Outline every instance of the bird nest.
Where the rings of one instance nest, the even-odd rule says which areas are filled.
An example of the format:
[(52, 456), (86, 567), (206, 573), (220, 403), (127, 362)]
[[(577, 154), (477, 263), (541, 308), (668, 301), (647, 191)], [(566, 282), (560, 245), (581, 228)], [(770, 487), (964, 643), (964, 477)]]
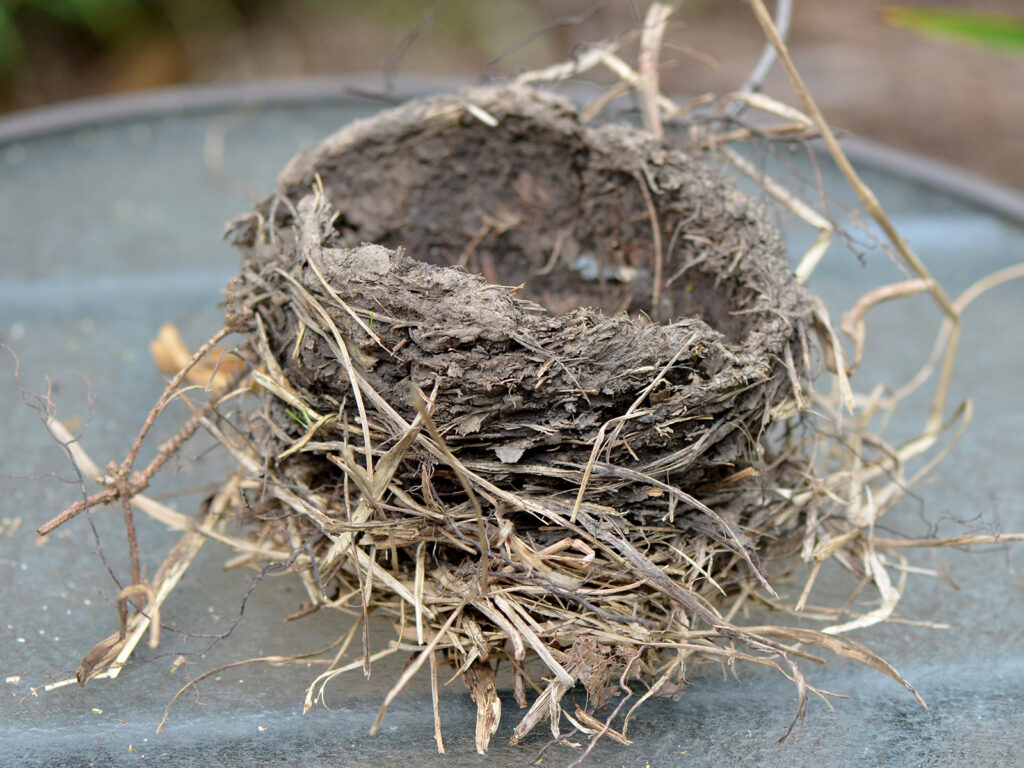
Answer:
[[(786, 649), (764, 632), (744, 629), (728, 619), (727, 604), (740, 590), (766, 589), (803, 539), (805, 520), (777, 489), (806, 488), (809, 466), (789, 449), (792, 424), (809, 372), (809, 301), (794, 281), (781, 238), (760, 204), (737, 191), (713, 169), (627, 125), (584, 125), (568, 101), (530, 89), (496, 88), (420, 100), (352, 125), (291, 161), (275, 193), (229, 229), (244, 258), (229, 293), (228, 324), (247, 333), (243, 347), (263, 396), (235, 431), (213, 429), (240, 460), (244, 473), (228, 511), (287, 549), (310, 590), (311, 607), (334, 606), (393, 616), (400, 631), (394, 649), (411, 651), (413, 660), (385, 702), (422, 666), (451, 665), (463, 676), (477, 705), (477, 747), (483, 752), (501, 717), (497, 686), (510, 683), (524, 714), (511, 737), (515, 743), (545, 718), (558, 734), (562, 694), (582, 683), (587, 701), (568, 717), (580, 731), (626, 737), (594, 713), (639, 676), (652, 694), (676, 692), (688, 667), (700, 659), (752, 658), (784, 667), (806, 691)], [(313, 702), (337, 669), (310, 688)]]

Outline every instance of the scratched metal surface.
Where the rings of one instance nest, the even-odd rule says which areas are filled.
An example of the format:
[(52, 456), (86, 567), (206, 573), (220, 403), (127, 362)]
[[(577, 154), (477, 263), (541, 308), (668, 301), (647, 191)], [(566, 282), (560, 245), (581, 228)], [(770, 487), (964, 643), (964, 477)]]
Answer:
[[(32, 696), (29, 689), (70, 672), (93, 642), (116, 629), (112, 587), (87, 520), (77, 520), (39, 546), (32, 530), (82, 492), (61, 451), (46, 435), (33, 404), (49, 385), (60, 416), (79, 425), (87, 449), (100, 461), (121, 457), (163, 382), (149, 360), (147, 343), (162, 322), (175, 322), (193, 344), (218, 325), (220, 291), (237, 266), (234, 252), (218, 239), (226, 219), (245, 211), (294, 151), (380, 104), (351, 98), (274, 99), (231, 107), (232, 99), (197, 99), (185, 91), (175, 113), (160, 105), (77, 128), (73, 119), (52, 130), (37, 119), (31, 130), (0, 130), (0, 337), (19, 359), (0, 351), (0, 607), (0, 765), (247, 765), (374, 766), (412, 760), (422, 767), (485, 764), (472, 750), (473, 708), (457, 681), (441, 694), (448, 755), (433, 751), (428, 689), (418, 680), (394, 704), (378, 737), (365, 733), (400, 665), (378, 663), (369, 682), (356, 673), (330, 689), (329, 705), (301, 715), (301, 697), (318, 668), (241, 667), (219, 674), (179, 701), (163, 734), (154, 733), (167, 701), (188, 677), (236, 659), (314, 649), (334, 640), (340, 619), (318, 615), (286, 626), (279, 620), (299, 605), (301, 587), (286, 578), (270, 578), (256, 589), (229, 640), (211, 647), (211, 637), (230, 629), (251, 574), (220, 569), (230, 552), (208, 543), (164, 610), (164, 641), (157, 651), (143, 647), (119, 680)], [(788, 742), (776, 744), (791, 719), (795, 694), (787, 681), (761, 670), (739, 668), (738, 679), (698, 670), (683, 697), (649, 704), (630, 728), (633, 747), (599, 744), (590, 766), (885, 766), (1022, 765), (1024, 734), (1024, 546), (972, 552), (912, 553), (912, 563), (945, 570), (956, 585), (913, 577), (900, 615), (950, 624), (940, 632), (897, 623), (857, 634), (910, 678), (930, 704), (926, 711), (890, 679), (846, 661), (810, 673), (812, 684), (850, 696), (831, 711), (813, 700), (806, 722)], [(953, 399), (973, 398), (975, 422), (931, 482), (894, 512), (889, 522), (899, 533), (952, 535), (963, 530), (1024, 530), (1024, 333), (1024, 284), (1002, 286), (968, 311)], [(876, 167), (865, 174), (896, 222), (952, 294), (994, 270), (1024, 259), (1024, 226), (962, 196)], [(898, 303), (873, 315), (864, 390), (875, 380), (898, 382), (913, 372), (931, 344), (931, 333), (918, 321), (939, 318), (926, 301)], [(887, 256), (859, 237), (863, 263), (837, 243), (811, 286), (839, 313), (866, 288), (900, 275)], [(223, 460), (197, 447), (158, 490), (200, 486), (217, 478)], [(516, 706), (506, 697), (507, 712), (486, 765), (526, 765), (547, 741), (540, 733), (517, 751), (506, 746)], [(97, 510), (92, 521), (111, 568), (123, 579), (128, 567), (118, 512)], [(140, 521), (140, 540), (149, 574), (176, 537), (149, 520)], [(827, 168), (824, 182), (840, 219), (850, 195)], [(786, 232), (795, 253), (814, 239), (803, 227), (786, 220)], [(830, 573), (815, 596), (839, 596), (850, 584)], [(907, 434), (925, 416), (921, 400), (893, 429)], [(573, 752), (549, 752), (544, 764), (570, 762)], [(190, 512), (201, 492), (172, 502)], [(172, 674), (173, 659), (185, 650), (188, 661)], [(794, 168), (809, 175), (808, 165), (795, 157)]]

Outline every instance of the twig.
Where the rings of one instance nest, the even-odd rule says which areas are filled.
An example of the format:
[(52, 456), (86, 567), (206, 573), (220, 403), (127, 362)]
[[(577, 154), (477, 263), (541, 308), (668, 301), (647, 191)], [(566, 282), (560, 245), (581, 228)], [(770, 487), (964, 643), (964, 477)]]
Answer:
[(641, 36), (639, 62), (638, 66), (640, 79), (639, 88), (642, 101), (642, 114), (644, 128), (652, 134), (659, 141), (663, 139), (663, 133), (658, 99), (660, 95), (659, 80), (659, 60), (662, 41), (667, 21), (675, 9), (671, 4), (660, 2), (653, 2), (648, 8)]
[(881, 228), (909, 268), (920, 278), (928, 283), (928, 290), (947, 317), (951, 330), (940, 376), (932, 403), (931, 412), (925, 431), (926, 435), (934, 440), (938, 436), (953, 370), (960, 329), (960, 314), (926, 267), (898, 232), (872, 192), (860, 179), (803, 81), (762, 0), (750, 0), (751, 7), (758, 22), (777, 52), (781, 63), (794, 89), (804, 104), (805, 110), (814, 122), (834, 161), (855, 192), (864, 207)]
[(106, 490), (95, 493), (73, 504), (37, 529), (38, 535), (45, 536), (87, 509), (113, 502), (125, 494), (132, 499), (137, 499), (148, 486), (153, 477), (195, 432), (204, 418), (208, 416), (227, 398), (235, 394), (230, 390), (241, 376), (240, 371), (229, 381), (227, 394), (211, 396), (192, 416), (175, 435), (160, 446), (155, 457), (142, 471), (135, 474), (131, 482), (120, 486), (118, 478), (123, 475), (124, 465), (109, 467), (117, 472), (105, 474), (89, 459), (69, 430), (54, 417), (48, 417), (46, 427), (69, 453), (75, 463), (87, 462), (80, 465), (86, 475), (96, 483), (108, 486)]
[(633, 691), (626, 683), (632, 668), (641, 655), (643, 648), (639, 648), (626, 664), (619, 679), (619, 686), (624, 695), (611, 714), (603, 724), (602, 728), (591, 740), (584, 752), (568, 768), (578, 768), (591, 753), (602, 736), (608, 733), (614, 720), (622, 708), (633, 697)]
[(638, 174), (637, 179), (647, 209), (651, 227), (654, 258), (651, 316), (656, 323), (660, 318), (660, 304), (662, 288), (664, 263), (664, 255), (662, 245), (661, 227), (655, 206), (646, 180)]
[(951, 547), (962, 547), (987, 544), (999, 544), (1015, 542), (1024, 542), (1024, 533), (1003, 533), (1001, 534), (975, 535), (968, 535), (953, 537), (917, 539), (898, 539), (879, 537), (874, 537), (873, 542), (876, 547), (885, 548), (928, 548)]

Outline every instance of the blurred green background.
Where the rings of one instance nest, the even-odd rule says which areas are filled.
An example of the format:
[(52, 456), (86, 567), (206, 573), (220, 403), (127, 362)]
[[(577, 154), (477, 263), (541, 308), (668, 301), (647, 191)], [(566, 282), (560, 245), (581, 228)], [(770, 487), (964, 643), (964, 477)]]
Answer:
[[(582, 42), (598, 40), (636, 25), (648, 4), (641, 0), (217, 0), (0, 0), (0, 112), (70, 99), (178, 84), (361, 73), (386, 73), (451, 76), (475, 81), (486, 75), (505, 75), (563, 60)], [(828, 117), (842, 129), (930, 155), (1024, 190), (1024, 162), (1020, 158), (1021, 125), (1024, 120), (1024, 46), (1019, 39), (1024, 3), (1018, 0), (905, 1), (898, 10), (870, 0), (798, 0), (790, 42), (794, 57)], [(668, 32), (663, 58), (663, 86), (676, 93), (726, 92), (740, 85), (761, 50), (761, 35), (745, 2), (738, 0), (686, 0)], [(794, 99), (779, 72), (768, 82), (768, 92), (793, 103)]]

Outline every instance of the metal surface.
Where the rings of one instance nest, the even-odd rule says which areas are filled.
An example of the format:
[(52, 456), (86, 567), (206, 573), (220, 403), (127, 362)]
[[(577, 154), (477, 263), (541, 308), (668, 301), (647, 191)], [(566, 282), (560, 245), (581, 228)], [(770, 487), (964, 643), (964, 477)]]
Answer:
[[(252, 574), (220, 569), (230, 552), (208, 543), (164, 609), (164, 640), (157, 651), (142, 647), (119, 679), (32, 696), (29, 688), (70, 673), (92, 644), (116, 629), (115, 588), (100, 561), (88, 521), (79, 518), (39, 546), (32, 530), (81, 493), (68, 463), (29, 404), (53, 382), (52, 400), (64, 420), (80, 420), (84, 444), (98, 461), (120, 456), (164, 383), (149, 361), (148, 342), (162, 322), (176, 322), (189, 342), (199, 342), (219, 324), (218, 298), (238, 262), (231, 248), (217, 240), (226, 220), (249, 209), (294, 151), (379, 106), (379, 102), (326, 94), (277, 100), (264, 88), (258, 100), (207, 91), (118, 103), (113, 113), (88, 104), (86, 125), (65, 116), (48, 124), (42, 112), (20, 126), (0, 120), (0, 338), (20, 360), (0, 351), (0, 393), (5, 427), (0, 437), (0, 586), (4, 613), (0, 624), (0, 765), (393, 765), (401, 760), (425, 766), (484, 764), (472, 749), (473, 707), (458, 680), (441, 693), (448, 756), (434, 754), (428, 687), (416, 680), (391, 708), (378, 737), (366, 735), (383, 695), (401, 670), (401, 661), (376, 664), (369, 682), (356, 672), (329, 688), (329, 705), (301, 716), (304, 688), (320, 668), (245, 666), (223, 672), (180, 699), (163, 734), (154, 733), (168, 699), (188, 678), (233, 660), (321, 648), (338, 636), (340, 617), (316, 615), (289, 625), (280, 621), (302, 602), (301, 586), (285, 577), (269, 577), (257, 588), (229, 639), (210, 648), (211, 636), (231, 629)], [(930, 702), (926, 711), (890, 679), (842, 659), (824, 669), (806, 669), (814, 685), (851, 696), (830, 710), (813, 700), (806, 722), (787, 743), (777, 745), (796, 704), (792, 686), (775, 673), (740, 667), (734, 680), (710, 668), (693, 672), (692, 685), (677, 701), (654, 701), (633, 721), (630, 748), (602, 742), (588, 764), (596, 766), (826, 765), (857, 766), (1020, 765), (1024, 733), (1024, 548), (988, 547), (976, 552), (910, 553), (912, 564), (943, 570), (958, 585), (911, 575), (901, 617), (949, 623), (947, 631), (894, 623), (855, 634), (892, 662)], [(953, 398), (974, 398), (976, 419), (932, 481), (887, 518), (887, 525), (909, 534), (1004, 530), (1024, 530), (1024, 394), (1023, 284), (1003, 285), (967, 310)], [(915, 181), (913, 162), (893, 174), (872, 166), (864, 174), (900, 228), (952, 295), (993, 270), (1024, 259), (1020, 198), (975, 181), (946, 183), (943, 173)], [(894, 303), (870, 317), (868, 361), (857, 387), (866, 391), (876, 379), (899, 384), (927, 355), (938, 314), (923, 300)], [(864, 263), (836, 244), (811, 285), (839, 315), (863, 290), (899, 276), (892, 262), (863, 237)], [(505, 746), (517, 709), (506, 696), (507, 713), (486, 765), (527, 765), (547, 740), (540, 732), (517, 750)], [(92, 515), (105, 554), (121, 578), (128, 572), (120, 513), (110, 508)], [(216, 479), (224, 465), (215, 454), (204, 454), (164, 477), (161, 490), (198, 486)], [(139, 534), (149, 574), (177, 537), (142, 519)], [(839, 597), (852, 585), (832, 573), (814, 593), (814, 600)], [(850, 198), (840, 180), (825, 169), (825, 184), (837, 213)], [(893, 426), (908, 435), (926, 416), (922, 400)], [(804, 228), (785, 223), (794, 252), (814, 239)], [(550, 751), (543, 764), (568, 763), (573, 752)], [(189, 513), (202, 493), (172, 502)], [(955, 191), (958, 186), (988, 192), (974, 199)], [(174, 673), (175, 656), (193, 652)]]

